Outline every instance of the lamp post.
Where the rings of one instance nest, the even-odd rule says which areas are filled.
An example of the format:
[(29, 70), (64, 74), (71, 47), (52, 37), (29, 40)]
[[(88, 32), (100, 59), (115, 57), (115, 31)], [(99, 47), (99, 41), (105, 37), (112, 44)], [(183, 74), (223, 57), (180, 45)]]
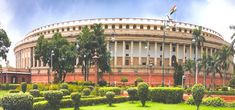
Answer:
[(195, 64), (196, 62), (195, 69), (196, 69), (195, 72), (195, 82), (197, 85), (198, 79), (198, 60), (197, 62), (198, 56), (197, 57), (198, 49), (198, 43), (196, 39), (194, 37), (192, 40), (192, 43), (196, 44), (195, 45)]
[(184, 81), (186, 77), (185, 76), (184, 74), (182, 77), (182, 88), (184, 88)]
[[(48, 83), (50, 83), (50, 73), (52, 73), (53, 69), (53, 62), (54, 50), (51, 50), (50, 59), (50, 61), (51, 59), (49, 68), (48, 73)], [(48, 60), (48, 62), (49, 62), (49, 61)]]
[[(111, 34), (110, 39), (110, 43), (109, 47), (110, 53), (112, 53), (113, 58), (112, 56), (113, 66), (113, 70), (114, 68), (114, 48), (113, 49), (112, 51), (111, 48), (112, 47), (111, 42), (113, 44), (113, 48), (115, 46), (114, 42), (115, 44), (115, 31)], [(113, 71), (112, 69), (109, 73), (109, 87), (110, 85), (110, 75)], [(111, 62), (110, 65), (111, 67)]]
[(99, 57), (97, 52), (95, 48), (95, 52), (93, 57), (92, 58), (94, 59), (95, 63), (95, 75), (94, 75), (96, 79), (95, 82), (97, 83), (99, 79), (98, 78), (98, 61)]

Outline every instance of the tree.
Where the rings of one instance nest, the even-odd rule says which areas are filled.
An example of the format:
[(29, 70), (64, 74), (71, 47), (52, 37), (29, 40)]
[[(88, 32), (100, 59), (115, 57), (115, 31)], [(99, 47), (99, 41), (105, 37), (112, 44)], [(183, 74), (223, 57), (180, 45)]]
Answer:
[(74, 103), (74, 110), (79, 110), (79, 106), (81, 95), (80, 93), (76, 92), (71, 94), (71, 98)]
[(0, 29), (0, 57), (5, 60), (7, 59), (7, 55), (6, 55), (8, 52), (8, 48), (10, 47), (11, 43), (6, 32), (4, 31), (6, 30)]
[(121, 80), (121, 81), (123, 84), (124, 86), (127, 81), (128, 83), (128, 79), (126, 77), (122, 77)]
[(181, 85), (182, 85), (182, 77), (184, 73), (182, 65), (180, 65), (177, 63), (175, 63), (174, 68), (174, 75), (173, 73), (174, 81), (174, 86)]
[(137, 89), (138, 87), (137, 93), (138, 91), (138, 96), (141, 102), (142, 106), (145, 106), (146, 100), (147, 102), (148, 96), (149, 88), (147, 83), (141, 82), (140, 84), (139, 82)]
[[(184, 71), (188, 71), (190, 75), (191, 74), (194, 74), (195, 72), (194, 73), (195, 69), (195, 61), (193, 60), (187, 59), (189, 60), (186, 60), (185, 64), (183, 66)], [(190, 79), (189, 80), (190, 82)], [(189, 84), (190, 86), (190, 83)]]
[(204, 52), (202, 58), (201, 58), (197, 60), (201, 63), (198, 63), (202, 66), (203, 70), (203, 81), (204, 79), (203, 83), (206, 88), (206, 76), (209, 74), (210, 70), (209, 66), (208, 65), (210, 64), (210, 60), (212, 59), (208, 58), (208, 57)]
[(109, 105), (111, 107), (113, 102), (114, 102), (115, 93), (113, 91), (109, 91), (106, 93), (106, 97)]
[(195, 105), (197, 106), (197, 110), (199, 110), (199, 107), (201, 103), (204, 96), (205, 91), (205, 87), (204, 89), (203, 85), (199, 84), (195, 84), (192, 89), (192, 94), (194, 101)]
[[(75, 67), (74, 66), (76, 62), (76, 49), (74, 44), (70, 43), (59, 33), (55, 33), (52, 37), (52, 40), (44, 39), (44, 36), (40, 36), (38, 39), (35, 50), (35, 59), (37, 60), (41, 60), (45, 66), (47, 64), (50, 66), (52, 60), (52, 71), (55, 71), (54, 82), (56, 83), (60, 82), (64, 82), (66, 76), (68, 72), (74, 72)], [(54, 52), (54, 54), (51, 60), (51, 53), (52, 49)]]
[(97, 64), (98, 64), (98, 68), (101, 72), (96, 73), (98, 74), (97, 81), (102, 78), (104, 72), (110, 72), (111, 70), (109, 63), (110, 61), (110, 54), (107, 50), (105, 40), (104, 31), (102, 28), (102, 24), (95, 24), (92, 26), (93, 28), (92, 32), (86, 25), (82, 30), (82, 31), (78, 36), (77, 38), (78, 42), (78, 53), (80, 61), (80, 65), (82, 65), (82, 69), (85, 81), (88, 81), (89, 77), (89, 69), (92, 64), (94, 64), (94, 59), (92, 58), (94, 55), (95, 50), (98, 54), (99, 58)]

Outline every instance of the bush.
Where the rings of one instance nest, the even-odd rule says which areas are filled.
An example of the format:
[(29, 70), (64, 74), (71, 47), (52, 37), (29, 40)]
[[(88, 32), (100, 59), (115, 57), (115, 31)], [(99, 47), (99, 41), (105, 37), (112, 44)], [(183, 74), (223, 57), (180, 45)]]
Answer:
[(38, 89), (38, 85), (37, 84), (33, 84), (32, 87), (32, 89)]
[(202, 101), (202, 99), (204, 96), (205, 89), (203, 85), (201, 84), (195, 84), (192, 89), (192, 94), (194, 101), (195, 105), (197, 106), (197, 110), (199, 110), (199, 107)]
[(135, 81), (135, 86), (137, 86), (139, 82), (144, 82), (142, 78), (141, 77), (137, 77)]
[(25, 93), (27, 89), (27, 83), (26, 82), (22, 82), (21, 85), (21, 89), (23, 93)]
[(34, 97), (33, 100), (34, 104), (36, 102), (45, 101), (45, 98), (43, 97)]
[(228, 87), (224, 86), (226, 87), (222, 87), (222, 91), (228, 91)]
[(59, 90), (59, 88), (60, 88), (58, 84), (50, 84), (49, 86), (49, 90)]
[(89, 96), (91, 92), (92, 91), (88, 88), (84, 88), (83, 91), (82, 91), (84, 96)]
[(31, 95), (19, 93), (14, 93), (10, 94), (6, 95), (8, 96), (4, 96), (1, 100), (1, 104), (4, 109), (5, 110), (33, 110), (33, 97)]
[(95, 84), (93, 82), (89, 81), (82, 81), (77, 83), (79, 84), (77, 85), (82, 86), (94, 86)]
[(3, 90), (14, 90), (21, 85), (17, 84), (0, 84), (0, 89)]
[(33, 105), (33, 110), (48, 110), (49, 106), (48, 108), (49, 104), (48, 106), (48, 101), (42, 101), (38, 102), (35, 102)]
[(60, 89), (68, 89), (68, 84), (67, 83), (63, 83), (60, 85)]
[(230, 80), (229, 85), (229, 86), (235, 88), (235, 76)]
[(63, 94), (63, 96), (70, 95), (70, 91), (67, 89), (60, 89), (60, 90)]
[(48, 101), (49, 107), (50, 109), (55, 110), (59, 110), (60, 106), (59, 108), (60, 104), (60, 100), (62, 99), (63, 95), (64, 94), (60, 91), (49, 91), (44, 93), (44, 98)]
[(129, 96), (129, 100), (132, 101), (132, 104), (134, 100), (138, 99), (137, 90), (137, 88), (128, 88), (127, 91)]
[(9, 90), (9, 93), (19, 93), (21, 91), (15, 90)]
[(81, 95), (78, 93), (73, 93), (72, 92), (71, 97), (74, 103), (74, 110), (79, 110), (79, 106)]
[(138, 85), (138, 89), (137, 93), (138, 91), (138, 96), (142, 104), (142, 106), (145, 106), (145, 102), (147, 101), (148, 97), (148, 90), (149, 92), (148, 88), (148, 84), (143, 82), (141, 83), (139, 83)]
[(121, 93), (121, 88), (115, 87), (101, 87), (99, 90), (99, 95), (101, 96), (105, 96), (106, 92), (111, 91), (115, 93), (115, 95), (120, 95)]
[(30, 90), (29, 93), (34, 97), (39, 97), (40, 95), (40, 91), (36, 89), (32, 89), (34, 90)]
[(103, 80), (99, 80), (98, 83), (99, 86), (104, 87), (102, 86), (107, 86), (107, 81)]
[(106, 96), (109, 106), (112, 106), (113, 100), (114, 102), (115, 93), (111, 91), (108, 91), (106, 94)]
[(231, 91), (211, 91), (205, 92), (209, 95), (233, 95), (234, 96), (235, 95), (235, 91), (233, 90), (229, 90)]
[(126, 77), (122, 77), (121, 80), (121, 81), (123, 84), (129, 81), (128, 80)]
[(181, 88), (173, 87), (175, 88), (171, 87), (154, 87), (156, 88), (151, 88), (150, 91), (150, 99), (154, 102), (170, 103), (179, 103), (183, 100), (183, 96), (184, 90)]
[(193, 97), (190, 96), (186, 101), (185, 103), (190, 105), (194, 105), (194, 101)]
[(225, 104), (224, 100), (222, 98), (218, 97), (210, 97), (203, 99), (202, 104), (209, 106), (216, 106), (214, 107), (220, 106), (224, 106)]
[(184, 91), (189, 95), (191, 94), (191, 88), (188, 88)]

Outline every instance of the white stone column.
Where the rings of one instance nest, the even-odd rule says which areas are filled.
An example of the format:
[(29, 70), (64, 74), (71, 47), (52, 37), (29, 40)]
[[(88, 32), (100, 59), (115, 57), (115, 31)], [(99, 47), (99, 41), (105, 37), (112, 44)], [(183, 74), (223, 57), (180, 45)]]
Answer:
[(185, 53), (186, 47), (184, 43), (183, 48), (183, 63), (185, 63)]
[(131, 59), (131, 65), (133, 65), (133, 41), (131, 41), (131, 56), (130, 54), (131, 58), (130, 61)]
[(205, 46), (206, 56), (208, 56), (208, 48), (206, 47)]
[(33, 59), (33, 67), (35, 67), (35, 58), (34, 55), (35, 57), (34, 51), (35, 53), (35, 48), (33, 46), (33, 57), (32, 55)]
[(201, 46), (201, 59), (203, 56), (203, 46)]
[(142, 45), (141, 47), (141, 41), (139, 41), (139, 65), (143, 65), (141, 63), (141, 57), (142, 59), (141, 54), (141, 49)]
[(154, 60), (154, 65), (157, 66), (157, 42), (155, 42), (155, 49), (154, 47), (155, 52), (153, 53), (155, 53)]
[(107, 42), (107, 46), (106, 44), (107, 51), (110, 51), (110, 44), (108, 40)]
[(122, 61), (122, 65), (125, 66), (125, 41), (123, 41), (123, 54)]
[(117, 41), (115, 41), (114, 54), (114, 66), (118, 65), (117, 64)]
[(177, 43), (176, 47), (177, 45), (176, 50), (176, 62), (178, 62), (179, 57), (178, 52), (179, 54), (179, 44)]
[(172, 66), (171, 63), (172, 49), (172, 43), (170, 43), (169, 46), (170, 46), (169, 51), (169, 66)]
[(212, 49), (214, 48), (210, 48), (210, 54), (212, 57)]
[(190, 47), (190, 58), (192, 61), (192, 45), (191, 43), (189, 49)]
[(147, 61), (146, 59), (146, 64), (149, 65), (150, 54), (149, 51), (150, 44), (148, 40), (147, 45), (147, 49), (146, 47), (147, 51), (146, 50), (147, 54), (147, 59), (146, 57)]

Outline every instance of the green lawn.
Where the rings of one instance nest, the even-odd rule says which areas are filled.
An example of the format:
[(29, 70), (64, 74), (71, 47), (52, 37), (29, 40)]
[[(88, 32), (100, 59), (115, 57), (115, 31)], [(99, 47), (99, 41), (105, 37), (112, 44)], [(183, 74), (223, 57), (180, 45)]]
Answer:
[(8, 94), (8, 90), (0, 90), (0, 97), (1, 99), (4, 95)]
[[(126, 102), (124, 103), (120, 103), (116, 104), (115, 103), (113, 107), (109, 107), (108, 104), (97, 105), (95, 106), (90, 106), (80, 107), (80, 110), (196, 110), (196, 106), (188, 105), (181, 103), (183, 104), (164, 104), (152, 102), (147, 102), (147, 107), (141, 107), (141, 104), (139, 102), (135, 102), (135, 104), (131, 104), (130, 102)], [(217, 107), (202, 106), (201, 105), (200, 110), (234, 110), (234, 108)], [(65, 109), (60, 109), (63, 110), (75, 110), (72, 108), (67, 108)]]

